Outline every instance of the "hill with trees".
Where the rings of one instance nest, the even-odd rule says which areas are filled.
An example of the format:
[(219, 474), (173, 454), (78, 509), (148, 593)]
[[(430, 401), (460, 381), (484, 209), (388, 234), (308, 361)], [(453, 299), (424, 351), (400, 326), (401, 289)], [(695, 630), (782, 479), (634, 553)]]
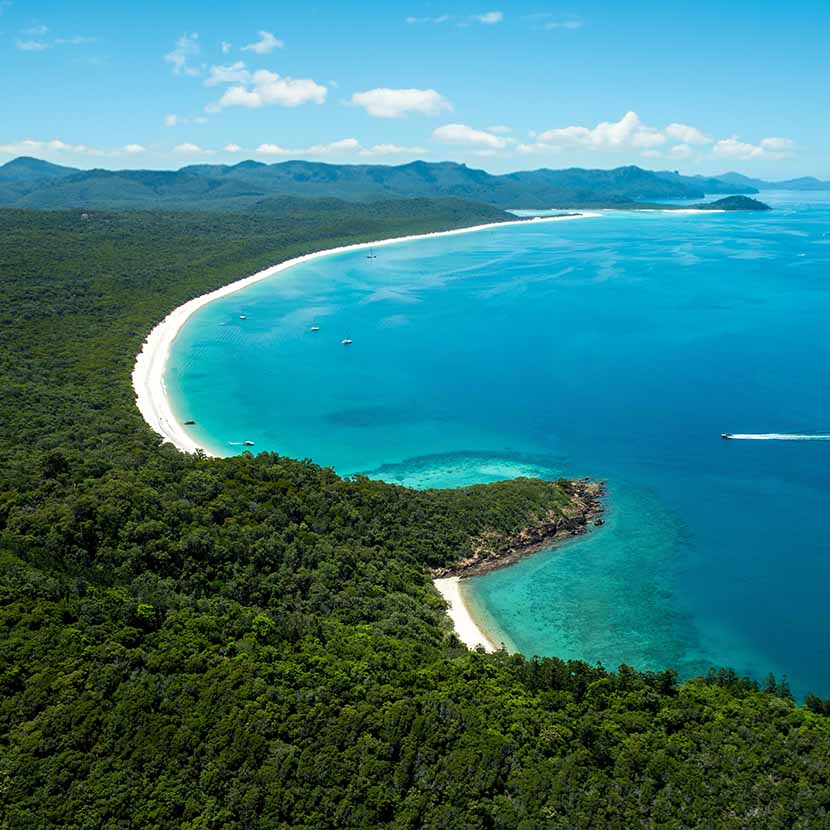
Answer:
[(542, 169), (497, 175), (451, 162), (432, 163), (421, 161), (396, 166), (374, 165), (340, 165), (291, 160), (271, 165), (249, 160), (233, 165), (192, 165), (176, 171), (125, 170), (73, 170), (22, 157), (0, 167), (0, 205), (39, 209), (92, 209), (245, 210), (272, 196), (296, 196), (308, 198), (334, 198), (358, 202), (406, 198), (455, 198), (478, 202), (505, 209), (540, 209), (606, 207), (637, 207), (641, 202), (702, 199), (706, 193), (753, 194), (755, 189), (746, 185), (723, 183), (701, 177), (687, 177), (674, 173), (656, 173), (632, 166), (606, 170), (567, 169), (559, 170)]

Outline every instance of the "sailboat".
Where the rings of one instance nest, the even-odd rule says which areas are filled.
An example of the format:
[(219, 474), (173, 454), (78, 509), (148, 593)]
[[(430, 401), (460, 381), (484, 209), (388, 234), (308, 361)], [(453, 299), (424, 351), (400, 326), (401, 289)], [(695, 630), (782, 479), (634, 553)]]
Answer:
[(370, 252), (366, 256), (367, 259), (374, 259), (378, 257), (374, 254), (374, 249), (370, 247)]

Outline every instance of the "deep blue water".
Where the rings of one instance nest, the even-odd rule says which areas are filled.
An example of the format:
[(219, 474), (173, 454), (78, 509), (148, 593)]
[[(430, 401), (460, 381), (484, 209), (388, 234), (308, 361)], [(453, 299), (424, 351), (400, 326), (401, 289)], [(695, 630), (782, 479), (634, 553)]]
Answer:
[(512, 227), (378, 248), (374, 261), (354, 252), (307, 263), (201, 309), (175, 342), (166, 381), (177, 413), (197, 419), (196, 433), (207, 448), (226, 454), (242, 450), (240, 442), (333, 466), (341, 473), (363, 472), (414, 486), (450, 486), (521, 475), (588, 475), (609, 480), (608, 523), (582, 539), (465, 583), (467, 596), (494, 636), (520, 651), (655, 669), (673, 666), (686, 676), (723, 664), (762, 679), (768, 671), (787, 675), (795, 692), (830, 694), (830, 542), (823, 523), (830, 500), (830, 441), (722, 441), (719, 433), (830, 433), (830, 194), (761, 194), (776, 210), (768, 214), (607, 213), (600, 218)]

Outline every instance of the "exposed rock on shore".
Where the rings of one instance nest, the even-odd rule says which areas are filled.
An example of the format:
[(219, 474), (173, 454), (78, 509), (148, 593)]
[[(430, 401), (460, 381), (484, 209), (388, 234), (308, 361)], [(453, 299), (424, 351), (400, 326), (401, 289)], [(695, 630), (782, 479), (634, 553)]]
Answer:
[(530, 525), (513, 535), (491, 532), (482, 535), (473, 540), (471, 555), (451, 566), (432, 569), (433, 578), (478, 575), (511, 564), (528, 555), (549, 547), (556, 542), (586, 533), (592, 523), (597, 526), (604, 524), (600, 516), (604, 509), (600, 501), (605, 491), (604, 482), (597, 482), (587, 479), (557, 481), (557, 484), (571, 499), (566, 507), (551, 510), (540, 516)]

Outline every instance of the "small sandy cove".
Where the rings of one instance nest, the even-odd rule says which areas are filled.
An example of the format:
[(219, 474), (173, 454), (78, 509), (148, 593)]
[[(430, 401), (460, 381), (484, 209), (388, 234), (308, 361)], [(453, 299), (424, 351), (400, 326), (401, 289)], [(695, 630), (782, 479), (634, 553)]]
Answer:
[(467, 606), (464, 602), (460, 586), (460, 576), (433, 579), (433, 584), (449, 605), (448, 614), (453, 622), (456, 633), (459, 638), (468, 648), (473, 649), (481, 645), (488, 653), (497, 650), (496, 646), (481, 630), (472, 617)]

